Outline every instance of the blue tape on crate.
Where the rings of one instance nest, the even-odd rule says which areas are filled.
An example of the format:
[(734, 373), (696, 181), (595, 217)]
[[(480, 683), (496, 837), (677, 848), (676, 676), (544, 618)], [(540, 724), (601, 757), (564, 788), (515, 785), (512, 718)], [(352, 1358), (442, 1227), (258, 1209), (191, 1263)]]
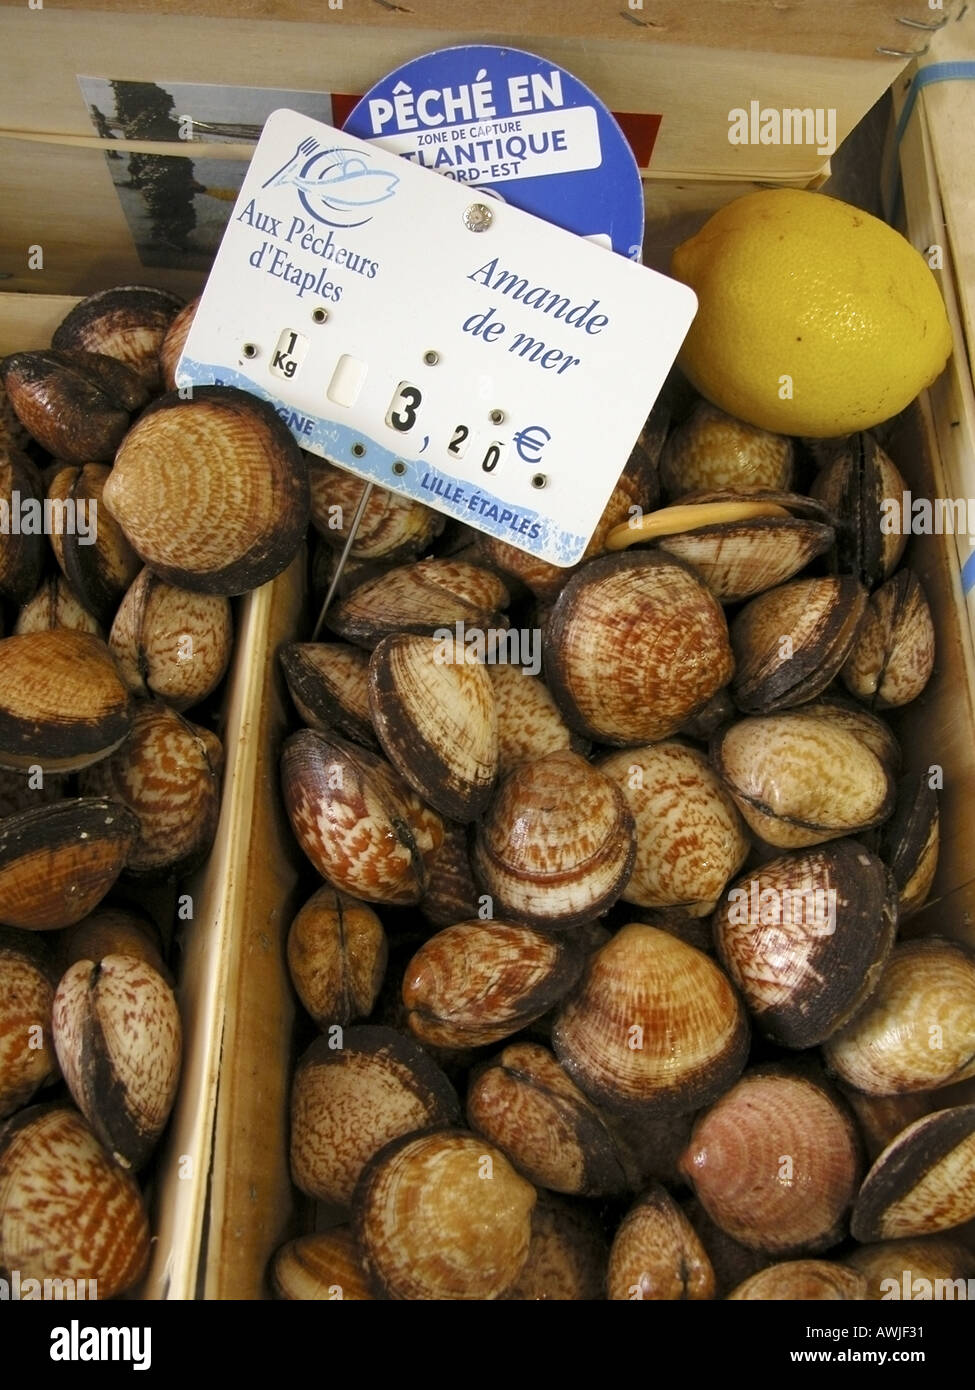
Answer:
[(961, 578), (963, 591), (966, 595), (975, 588), (975, 550), (968, 557), (963, 566), (961, 572)]
[[(918, 94), (926, 86), (945, 81), (975, 80), (975, 61), (957, 60), (931, 64), (919, 70), (911, 82), (911, 87), (897, 123), (894, 136), (894, 156), (898, 151), (915, 106)], [(884, 198), (885, 219), (893, 224), (901, 191), (901, 175), (899, 164), (894, 158), (890, 183)]]

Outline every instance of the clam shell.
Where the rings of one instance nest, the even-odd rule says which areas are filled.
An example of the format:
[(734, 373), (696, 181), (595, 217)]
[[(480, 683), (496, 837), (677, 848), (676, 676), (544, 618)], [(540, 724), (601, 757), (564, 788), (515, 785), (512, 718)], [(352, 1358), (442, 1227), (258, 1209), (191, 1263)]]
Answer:
[(200, 301), (199, 296), (182, 307), (171, 321), (159, 350), (159, 364), (163, 387), (168, 391), (176, 390), (175, 372)]
[(44, 494), (43, 482), (34, 464), (16, 448), (6, 445), (0, 439), (0, 599), (17, 605), (26, 603), (39, 583), (44, 563), (45, 547), (39, 524), (37, 534), (20, 528), (28, 522), (27, 502), (32, 501), (41, 514)]
[(708, 1256), (696, 1232), (682, 1211), (662, 1187), (654, 1185), (627, 1213), (615, 1235), (610, 1254), (607, 1281), (608, 1299), (613, 1300), (709, 1300), (715, 1295), (715, 1276)]
[(912, 571), (903, 569), (870, 596), (864, 621), (840, 674), (843, 682), (852, 694), (880, 709), (903, 705), (918, 697), (934, 671), (935, 637), (930, 607), (922, 586)]
[(975, 1217), (975, 1104), (938, 1111), (911, 1124), (877, 1158), (863, 1182), (853, 1210), (851, 1229), (856, 1240), (865, 1243), (933, 1234), (959, 1226)]
[(715, 1275), (715, 1298), (725, 1298), (735, 1288), (770, 1263), (769, 1257), (736, 1241), (713, 1221), (697, 1199), (692, 1197), (682, 1208), (696, 1231), (706, 1251)]
[(902, 756), (899, 743), (889, 725), (855, 701), (841, 695), (830, 693), (803, 706), (802, 713), (827, 720), (845, 729), (866, 744), (892, 776), (897, 777), (901, 770)]
[(152, 404), (127, 434), (104, 490), (104, 502), (143, 561), (167, 582), (193, 591), (231, 596), (257, 587), (283, 571), (298, 551), (309, 517), (307, 470), (298, 446), (271, 406), (249, 394), (228, 387), (195, 387), (190, 401), (172, 392)]
[(128, 428), (131, 414), (145, 404), (149, 394), (137, 374), (122, 362), (100, 353), (51, 350), (16, 353), (0, 360), (0, 376), (13, 410), (30, 435), (46, 450), (64, 462), (79, 463), (111, 460)]
[(742, 867), (749, 849), (749, 840), (732, 798), (701, 753), (674, 741), (611, 753), (596, 765), (621, 787), (636, 825), (636, 855), (633, 871), (621, 894), (623, 900), (646, 908), (678, 906), (694, 916), (710, 913), (728, 880)]
[(732, 685), (733, 698), (743, 711), (765, 713), (803, 704), (821, 692), (838, 673), (851, 648), (866, 609), (867, 593), (856, 580), (849, 578), (814, 578), (794, 581), (759, 595), (745, 606), (731, 624), (730, 634), (736, 669)]
[(781, 848), (796, 848), (817, 844), (873, 827), (888, 818), (894, 802), (894, 786), (889, 774), (863, 740), (834, 723), (800, 711), (743, 719), (716, 735), (712, 742), (711, 757), (749, 827), (766, 842)]
[(304, 1007), (320, 1027), (330, 1022), (345, 1024), (371, 1013), (384, 978), (388, 955), (388, 945), (381, 921), (369, 907), (327, 886), (320, 889), (305, 903), (292, 922), (287, 939), (287, 958), (292, 981)]
[(349, 1227), (338, 1227), (326, 1232), (304, 1236), (288, 1242), (276, 1252), (271, 1269), (271, 1280), (276, 1295), (279, 1299), (306, 1301), (371, 1301), (372, 1297), (356, 1243)]
[(936, 1089), (975, 1075), (975, 954), (957, 943), (934, 938), (898, 943), (869, 1002), (843, 1031), (830, 1040), (824, 1052), (828, 1066), (848, 1084), (870, 1095), (891, 1095)]
[(113, 885), (125, 865), (139, 830), (137, 819), (124, 805), (104, 798), (80, 798), (57, 802), (15, 814), (0, 822), (0, 922), (30, 930), (47, 930), (73, 925), (92, 910)]
[(547, 935), (533, 928), (497, 920), (475, 920), (445, 928), (422, 945), (407, 966), (402, 988), (409, 1029), (422, 1042), (444, 1047), (484, 1046), (505, 1039), (546, 1012), (573, 987), (583, 966), (583, 956), (570, 939)]
[(859, 1146), (853, 1120), (835, 1095), (810, 1077), (772, 1068), (751, 1070), (697, 1121), (681, 1167), (711, 1219), (741, 1244), (779, 1256), (796, 1251), (814, 1253), (830, 1248), (842, 1238), (859, 1177)]
[(937, 868), (940, 838), (938, 802), (927, 773), (918, 776), (909, 774), (898, 784), (896, 805), (892, 817), (879, 831), (879, 853), (890, 866), (899, 890), (899, 919), (903, 921), (922, 906), (931, 888)]
[(869, 1297), (867, 1279), (856, 1271), (834, 1262), (817, 1260), (801, 1260), (774, 1264), (754, 1275), (736, 1288), (728, 1296), (729, 1300), (738, 1301), (861, 1301)]
[(713, 594), (724, 604), (746, 599), (789, 580), (831, 545), (834, 533), (831, 526), (801, 517), (762, 517), (751, 520), (704, 527), (660, 539), (658, 548), (690, 564), (702, 577)]
[(474, 880), (469, 857), (467, 827), (445, 821), (443, 842), (429, 862), (428, 887), (419, 905), (420, 912), (433, 927), (442, 928), (476, 917), (481, 903), (478, 888)]
[(502, 1297), (506, 1300), (533, 1301), (593, 1301), (605, 1298), (605, 1274), (608, 1257), (608, 1247), (599, 1221), (589, 1209), (540, 1192), (531, 1219), (531, 1241), (527, 1260), (515, 1282)]
[(621, 791), (610, 778), (572, 751), (561, 751), (515, 767), (502, 781), (492, 802), (478, 828), (471, 859), (475, 874), (494, 900), (495, 910), (541, 927), (572, 927), (597, 917), (615, 901), (633, 869), (635, 850), (633, 819)]
[(59, 629), (6, 638), (0, 644), (0, 766), (19, 771), (40, 763), (46, 772), (74, 771), (107, 756), (126, 739), (132, 724), (132, 704), (104, 642), (91, 635)]
[(718, 727), (737, 717), (737, 712), (729, 691), (727, 686), (714, 695), (699, 711), (684, 722), (678, 732), (682, 735), (706, 743)]
[(368, 747), (378, 749), (369, 703), (369, 654), (346, 643), (287, 643), (279, 650), (279, 658), (296, 711), (307, 726), (319, 732), (327, 733), (331, 729)]
[(103, 906), (66, 931), (60, 943), (60, 955), (63, 970), (82, 960), (98, 963), (107, 955), (132, 956), (148, 965), (169, 984), (174, 983), (160, 952), (159, 934), (147, 919), (127, 910)]
[(566, 725), (550, 692), (543, 682), (516, 666), (505, 663), (487, 666), (494, 693), (497, 714), (500, 773), (506, 773), (519, 763), (542, 757), (549, 753), (571, 748), (581, 751), (579, 745), (583, 743)]
[[(444, 529), (446, 518), (441, 514), (411, 499), (400, 496), (380, 487), (373, 487), (358, 526), (350, 554), (353, 558), (393, 564), (413, 559), (428, 548)], [(343, 549), (365, 485), (361, 478), (315, 457), (308, 457), (311, 522), (327, 544), (339, 550)]]
[(901, 1299), (914, 1298), (952, 1299), (966, 1296), (969, 1280), (975, 1277), (975, 1254), (951, 1239), (936, 1236), (885, 1242), (858, 1247), (845, 1257), (845, 1262), (863, 1276), (867, 1283), (867, 1299), (882, 1300), (892, 1296), (891, 1280)]
[(870, 434), (861, 431), (841, 443), (814, 480), (811, 490), (812, 496), (825, 503), (837, 518), (835, 568), (840, 574), (855, 574), (869, 590), (896, 570), (906, 544), (907, 532), (902, 526), (895, 532), (886, 528), (884, 522), (884, 499), (894, 499), (899, 505), (907, 485), (895, 465)]
[(429, 884), (429, 861), (443, 842), (444, 828), (439, 816), (423, 804), (383, 759), (363, 748), (304, 729), (288, 738), (282, 751), (281, 772), (285, 804), (298, 842), (317, 870), (336, 887), (366, 901), (411, 904), (419, 902)]
[(58, 350), (80, 350), (105, 354), (124, 362), (136, 371), (150, 391), (159, 391), (161, 384), (159, 354), (170, 326), (182, 306), (182, 300), (164, 290), (138, 285), (116, 287), (91, 294), (75, 305), (54, 332), (51, 345)]
[(0, 1120), (26, 1104), (36, 1090), (58, 1078), (58, 1066), (52, 1042), (50, 1021), (54, 987), (45, 953), (37, 950), (35, 938), (0, 927)]
[(496, 1300), (514, 1284), (526, 1262), (531, 1241), (531, 1218), (536, 1199), (535, 1189), (518, 1175), (501, 1153), (479, 1137), (455, 1130), (441, 1130), (396, 1141), (378, 1154), (367, 1167), (355, 1193), (354, 1226), (371, 1278), (386, 1298), (414, 1300)]
[(373, 651), (369, 666), (369, 701), (374, 729), (387, 756), (399, 773), (434, 810), (455, 821), (469, 822), (481, 814), (489, 802), (499, 766), (497, 715), (491, 678), (462, 644), (408, 634), (394, 634), (382, 640)]
[(975, 1102), (975, 1076), (934, 1090), (907, 1092), (885, 1097), (872, 1096), (855, 1089), (836, 1077), (838, 1088), (856, 1118), (868, 1163), (872, 1163), (887, 1146), (909, 1125), (920, 1118), (937, 1110)]
[(733, 664), (723, 612), (699, 576), (681, 562), (657, 552), (629, 552), (593, 559), (569, 580), (554, 607), (544, 637), (546, 680), (570, 727), (598, 742), (624, 746), (667, 738), (731, 679)]
[(704, 400), (700, 400), (687, 420), (669, 436), (660, 458), (660, 478), (665, 494), (672, 499), (697, 490), (725, 488), (770, 488), (787, 490), (792, 486), (795, 470), (794, 444), (790, 438), (765, 431), (736, 419)]
[(139, 573), (121, 600), (107, 641), (126, 686), (137, 696), (158, 696), (179, 712), (200, 703), (217, 687), (229, 664), (233, 642), (233, 621), (229, 600), (221, 595), (195, 593), (166, 584), (147, 568)]
[(707, 956), (663, 931), (641, 924), (628, 924), (591, 957), (581, 983), (558, 1012), (551, 1035), (555, 1053), (574, 1081), (596, 1102), (620, 1111), (651, 1115), (680, 1114), (705, 1105), (729, 1087), (743, 1068), (748, 1049), (748, 1028), (744, 1013), (727, 977)]
[[(19, 1269), (22, 1279), (84, 1279), (96, 1282), (98, 1300), (110, 1299), (132, 1287), (141, 1276), (148, 1259), (150, 1244), (148, 1219), (140, 1192), (133, 1178), (119, 1169), (109, 1158), (81, 1116), (67, 1105), (31, 1106), (0, 1127), (0, 1265), (9, 1270)], [(89, 1297), (96, 1297), (89, 1284)]]
[(826, 846), (779, 857), (752, 870), (728, 889), (714, 916), (714, 932), (721, 961), (742, 994), (759, 1029), (775, 1041), (790, 1048), (809, 1048), (831, 1037), (863, 1004), (877, 987), (894, 941), (897, 917), (895, 888), (882, 862), (853, 840), (838, 840)]
[(12, 635), (24, 635), (35, 632), (64, 628), (101, 637), (103, 633), (101, 626), (95, 617), (83, 606), (61, 573), (49, 575), (43, 579), (34, 594), (21, 608)]
[(122, 1168), (139, 1169), (144, 1165), (162, 1132), (174, 1102), (179, 1081), (182, 1047), (180, 1016), (171, 987), (147, 963), (132, 956), (108, 955), (97, 963), (83, 959), (69, 967), (58, 986), (53, 1005), (53, 1036), (58, 1059), (70, 1092), (99, 1140)]
[(209, 851), (216, 829), (220, 804), (219, 764), (215, 762), (202, 730), (160, 702), (141, 703), (136, 707), (130, 737), (116, 753), (83, 773), (81, 783), (82, 792), (110, 797), (128, 807), (139, 820), (140, 833), (128, 856), (126, 868), (132, 874), (152, 874), (169, 870), (186, 872), (199, 864)]
[(500, 611), (510, 600), (504, 583), (490, 571), (459, 561), (430, 560), (402, 566), (365, 581), (328, 610), (326, 627), (356, 645), (372, 648), (385, 637), (399, 632), (430, 636), (446, 631), (453, 638), (458, 622), (468, 629), (485, 632), (507, 628), (507, 620)]
[(535, 1185), (571, 1195), (600, 1196), (624, 1191), (630, 1184), (626, 1166), (616, 1142), (595, 1106), (587, 1099), (547, 1049), (533, 1042), (515, 1042), (473, 1076), (467, 1102), (467, 1120), (473, 1130), (480, 1132), (505, 1153), (512, 1163)]
[(455, 1092), (438, 1066), (413, 1041), (387, 1027), (363, 1026), (343, 1029), (340, 1047), (333, 1046), (335, 1038), (319, 1037), (303, 1055), (295, 1072), (291, 1098), (291, 1173), (297, 1186), (311, 1197), (348, 1207), (364, 1165), (390, 1141), (417, 1131), (457, 1123), (461, 1112)]
[(65, 519), (81, 518), (51, 538), (56, 557), (66, 578), (85, 607), (106, 627), (110, 624), (121, 599), (141, 568), (139, 560), (120, 527), (103, 504), (104, 487), (112, 470), (106, 465), (94, 463), (60, 469), (48, 485), (48, 498), (60, 504)]
[(7, 449), (11, 448), (22, 450), (29, 442), (30, 436), (15, 414), (8, 398), (5, 388), (0, 383), (0, 448)]

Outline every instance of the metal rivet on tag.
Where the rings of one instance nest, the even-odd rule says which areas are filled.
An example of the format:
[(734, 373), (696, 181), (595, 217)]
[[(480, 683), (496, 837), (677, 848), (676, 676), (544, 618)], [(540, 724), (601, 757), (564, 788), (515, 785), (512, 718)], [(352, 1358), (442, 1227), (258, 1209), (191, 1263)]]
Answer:
[(398, 476), (401, 476), (407, 472), (407, 466), (402, 460), (396, 460), (392, 466), (392, 472)]
[(490, 208), (482, 203), (476, 203), (469, 206), (464, 213), (463, 218), (466, 228), (474, 232), (481, 232), (487, 230), (493, 222), (494, 215)]
[(318, 324), (326, 322), (329, 316), (326, 309), (320, 307), (315, 309), (314, 309), (311, 316), (313, 321)]
[(547, 478), (545, 474), (537, 473), (531, 477), (531, 484), (534, 488), (539, 489), (545, 487), (547, 482)]
[(503, 411), (499, 409), (492, 409), (489, 415), (490, 421), (495, 424), (501, 424), (504, 420), (505, 416)]
[(242, 345), (242, 355), (246, 358), (254, 358), (258, 353), (258, 349), (256, 345), (250, 342), (248, 342)]
[(354, 457), (359, 458), (363, 457), (366, 452), (365, 446), (361, 443), (354, 443), (351, 448), (351, 452)]
[(439, 353), (434, 350), (429, 350), (424, 353), (423, 358), (424, 363), (431, 366), (436, 365), (439, 361)]

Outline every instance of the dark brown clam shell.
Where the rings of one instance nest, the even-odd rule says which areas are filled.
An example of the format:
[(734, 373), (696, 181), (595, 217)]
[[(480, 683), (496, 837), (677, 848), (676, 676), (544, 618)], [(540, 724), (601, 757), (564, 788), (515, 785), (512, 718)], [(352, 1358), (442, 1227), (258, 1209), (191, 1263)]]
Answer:
[(474, 879), (469, 856), (467, 827), (445, 821), (443, 843), (429, 862), (429, 878), (427, 890), (418, 907), (425, 919), (435, 928), (443, 928), (476, 917), (482, 904), (480, 893)]
[(939, 815), (937, 794), (930, 784), (929, 773), (908, 775), (898, 783), (894, 813), (880, 829), (878, 852), (892, 870), (899, 892), (899, 919), (903, 921), (922, 906), (930, 890), (937, 867), (939, 850)]
[(190, 400), (173, 391), (152, 404), (127, 434), (104, 490), (104, 502), (145, 564), (171, 584), (194, 591), (231, 596), (257, 587), (284, 571), (299, 549), (310, 514), (306, 464), (294, 439), (270, 405), (245, 392), (220, 386), (195, 387)]
[(124, 867), (139, 830), (138, 820), (124, 805), (104, 798), (75, 798), (21, 812), (0, 821), (0, 922), (30, 930), (48, 930), (72, 925), (88, 914), (111, 888)]
[(280, 647), (279, 658), (296, 710), (307, 726), (319, 732), (327, 732), (331, 729), (368, 747), (378, 749), (369, 706), (369, 654), (348, 643), (294, 643)]
[(975, 1217), (975, 1104), (938, 1111), (911, 1124), (880, 1155), (865, 1178), (854, 1207), (851, 1226), (853, 1237), (862, 1243), (933, 1234), (959, 1226)]
[(732, 675), (733, 663), (723, 611), (700, 577), (683, 562), (654, 550), (602, 556), (588, 563), (568, 581), (552, 611), (544, 636), (546, 680), (570, 727), (596, 742), (625, 746), (667, 738), (710, 700)]
[(357, 645), (373, 649), (384, 637), (398, 632), (430, 636), (444, 630), (454, 635), (457, 623), (484, 632), (509, 626), (501, 611), (509, 602), (508, 590), (498, 576), (487, 570), (460, 561), (428, 560), (391, 570), (361, 583), (329, 610), (325, 624), (336, 634)]
[(774, 859), (753, 869), (728, 888), (714, 916), (714, 929), (720, 959), (741, 992), (759, 1029), (774, 1041), (791, 1048), (811, 1048), (833, 1035), (863, 1004), (876, 989), (893, 944), (897, 921), (896, 891), (884, 863), (853, 840), (838, 840), (826, 845)]
[(604, 1299), (608, 1246), (598, 1216), (586, 1205), (561, 1199), (541, 1190), (532, 1214), (530, 1247), (527, 1259), (516, 1281), (502, 1297), (506, 1300), (531, 1301), (594, 1301)]
[(138, 373), (150, 391), (158, 391), (161, 385), (159, 354), (170, 325), (184, 302), (166, 290), (137, 285), (115, 287), (89, 295), (71, 309), (52, 336), (52, 346), (59, 350), (80, 350), (108, 355), (125, 363)]
[(625, 1191), (630, 1185), (625, 1159), (601, 1115), (546, 1048), (531, 1042), (513, 1043), (472, 1077), (467, 1103), (467, 1117), (471, 1128), (484, 1134), (537, 1186), (572, 1195), (601, 1196)]
[(907, 534), (903, 525), (896, 533), (883, 528), (883, 506), (885, 498), (894, 498), (899, 508), (906, 485), (895, 465), (868, 432), (853, 435), (833, 452), (833, 456), (819, 472), (811, 488), (812, 496), (827, 505), (836, 518), (835, 571), (854, 575), (870, 590), (894, 572), (906, 545)]
[(341, 1046), (334, 1046), (335, 1038), (326, 1036), (316, 1039), (298, 1062), (291, 1095), (291, 1171), (298, 1188), (318, 1199), (347, 1207), (364, 1165), (390, 1141), (415, 1132), (457, 1123), (461, 1113), (456, 1093), (440, 1069), (414, 1041), (387, 1027), (357, 1026), (341, 1031)]
[[(15, 448), (5, 446), (0, 442), (0, 561), (0, 599), (19, 605), (27, 602), (39, 583), (44, 563), (45, 547), (41, 527), (44, 486), (36, 466)], [(37, 532), (33, 531), (34, 517), (28, 518), (25, 503), (38, 514)]]
[(63, 468), (51, 480), (48, 487), (48, 497), (67, 521), (80, 517), (51, 538), (58, 562), (73, 591), (86, 608), (106, 627), (110, 625), (119, 602), (139, 572), (141, 564), (119, 525), (103, 505), (103, 491), (111, 471), (107, 465), (94, 463)]
[(59, 460), (78, 463), (111, 460), (129, 426), (131, 414), (145, 404), (149, 394), (134, 370), (116, 359), (96, 353), (48, 350), (15, 353), (0, 361), (0, 375), (13, 409), (32, 437)]
[(409, 1029), (424, 1043), (451, 1048), (488, 1045), (505, 1039), (547, 1012), (574, 987), (585, 959), (570, 937), (550, 935), (528, 926), (496, 920), (458, 923), (439, 932), (422, 945), (406, 967), (402, 989)]

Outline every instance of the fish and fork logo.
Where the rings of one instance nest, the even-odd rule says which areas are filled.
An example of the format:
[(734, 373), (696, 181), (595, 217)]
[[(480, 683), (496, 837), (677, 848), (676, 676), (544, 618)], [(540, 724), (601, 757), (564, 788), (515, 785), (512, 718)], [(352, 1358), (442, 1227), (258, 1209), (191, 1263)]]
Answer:
[(363, 211), (392, 198), (400, 181), (397, 175), (381, 168), (371, 168), (367, 162), (370, 153), (346, 147), (321, 147), (314, 137), (308, 136), (299, 143), (290, 159), (261, 186), (266, 189), (286, 185), (296, 187), (301, 204), (312, 217), (328, 226), (348, 229), (364, 225), (371, 220), (373, 213), (362, 216)]

